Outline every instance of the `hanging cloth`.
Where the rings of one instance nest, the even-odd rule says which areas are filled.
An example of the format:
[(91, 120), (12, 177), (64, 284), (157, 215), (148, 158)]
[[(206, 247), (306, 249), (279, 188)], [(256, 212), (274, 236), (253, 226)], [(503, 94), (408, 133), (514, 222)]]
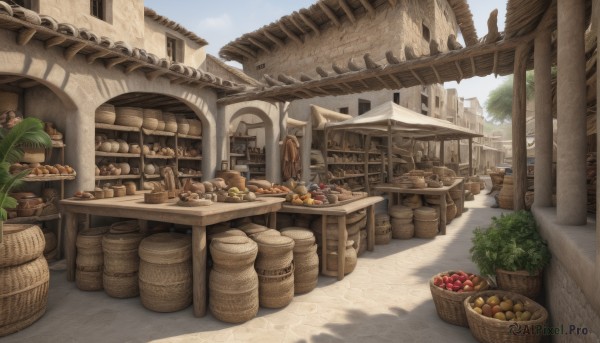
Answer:
[(301, 164), (300, 147), (298, 140), (295, 136), (291, 135), (287, 135), (284, 141), (283, 146), (282, 167), (281, 165), (283, 180), (287, 180), (291, 178), (299, 178), (302, 168)]

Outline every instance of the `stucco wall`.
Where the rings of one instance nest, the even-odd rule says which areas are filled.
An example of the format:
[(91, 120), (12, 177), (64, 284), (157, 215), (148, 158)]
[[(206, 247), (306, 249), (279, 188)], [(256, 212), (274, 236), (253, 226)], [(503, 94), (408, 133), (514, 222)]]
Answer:
[[(329, 70), (334, 62), (346, 66), (348, 61), (352, 56), (359, 63), (364, 64), (362, 57), (366, 52), (371, 53), (372, 57), (379, 60), (384, 59), (386, 51), (393, 50), (397, 56), (403, 56), (404, 44), (410, 43), (419, 54), (429, 53), (429, 45), (422, 37), (422, 22), (426, 20), (430, 29), (432, 39), (441, 39), (446, 40), (448, 36), (448, 24), (436, 24), (434, 5), (436, 0), (405, 0), (399, 2), (396, 7), (382, 6), (378, 8), (374, 19), (367, 15), (357, 16), (357, 20), (354, 24), (348, 20), (343, 20), (340, 28), (332, 27), (323, 30), (319, 37), (312, 33), (306, 36), (303, 45), (294, 41), (290, 41), (283, 47), (276, 47), (270, 54), (260, 50), (256, 59), (245, 61), (243, 71), (259, 80), (264, 74), (279, 74), (298, 75), (302, 72), (316, 77), (315, 67), (319, 65)], [(257, 70), (256, 66), (264, 63), (266, 68)], [(453, 12), (449, 12), (452, 20), (456, 28)], [(455, 27), (451, 33), (456, 32)]]
[(107, 2), (112, 4), (112, 22), (107, 22), (91, 16), (90, 11), (90, 0), (39, 0), (40, 13), (52, 16), (60, 22), (70, 23), (74, 25), (78, 28), (87, 28), (99, 36), (111, 37), (115, 41), (124, 41), (134, 46), (143, 47), (144, 31), (144, 0), (111, 0)]
[(154, 54), (160, 57), (167, 57), (166, 46), (166, 40), (167, 34), (175, 38), (178, 38), (183, 44), (183, 59), (181, 62), (192, 67), (199, 68), (204, 61), (206, 57), (205, 49), (196, 43), (191, 41), (178, 32), (168, 28), (152, 19), (145, 16), (144, 23), (144, 40), (143, 45), (145, 50)]

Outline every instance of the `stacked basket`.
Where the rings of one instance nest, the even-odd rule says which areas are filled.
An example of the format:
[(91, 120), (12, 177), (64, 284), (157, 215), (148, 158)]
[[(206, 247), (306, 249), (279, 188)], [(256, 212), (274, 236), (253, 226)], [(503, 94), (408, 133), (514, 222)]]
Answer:
[(502, 188), (498, 196), (499, 207), (503, 209), (513, 209), (514, 204), (513, 203), (514, 190), (513, 187), (513, 175), (505, 175), (503, 181)]
[(140, 265), (139, 270), (139, 288), (142, 305), (151, 310), (159, 312), (174, 312), (188, 307), (192, 301), (192, 284), (191, 237), (186, 235), (174, 233), (157, 233), (142, 240), (139, 246)]
[(219, 320), (230, 323), (240, 323), (248, 321), (256, 316), (259, 306), (259, 290), (258, 277), (254, 265), (258, 250), (257, 244), (248, 237), (226, 237), (215, 239), (210, 243), (210, 251), (213, 263), (209, 276), (209, 307), (213, 315)]
[(367, 220), (366, 215), (366, 211), (362, 210), (360, 211), (354, 212), (346, 216), (346, 227), (348, 239), (354, 241), (354, 248), (358, 251), (360, 248), (360, 229), (366, 228)]
[(161, 110), (153, 109), (144, 109), (143, 112), (143, 122), (142, 126), (144, 129), (151, 130), (156, 130), (158, 129), (159, 121), (162, 120), (162, 112)]
[[(339, 245), (342, 244), (346, 250), (346, 259), (344, 270), (344, 275), (352, 272), (357, 263), (357, 251), (354, 241), (352, 240), (339, 241), (339, 234), (338, 219), (331, 216), (327, 218), (326, 231), (327, 247), (327, 253), (326, 262), (323, 258), (322, 253), (323, 242), (322, 241), (322, 216), (312, 222), (311, 227), (314, 233), (318, 247), (318, 254), (322, 263), (326, 263), (327, 269), (331, 271), (337, 271), (337, 260)], [(360, 240), (360, 229), (358, 231), (358, 237)], [(363, 218), (358, 223), (364, 222), (362, 221), (367, 219)], [(346, 234), (348, 238), (350, 236), (347, 230)], [(352, 224), (351, 225), (350, 229), (354, 230)], [(360, 228), (360, 225), (354, 226)], [(357, 249), (361, 249), (359, 245)], [(335, 262), (330, 261), (335, 259)]]
[(166, 112), (164, 112), (163, 115), (163, 119), (165, 123), (164, 131), (175, 133), (177, 133), (178, 129), (177, 121), (176, 118), (175, 114)]
[(96, 109), (95, 114), (95, 123), (109, 124), (111, 125), (115, 123), (116, 117), (115, 108), (113, 105), (109, 104), (102, 104)]
[(189, 130), (188, 135), (195, 136), (202, 136), (202, 125), (200, 120), (194, 119), (190, 119), (188, 120), (189, 126)]
[(254, 239), (258, 246), (258, 255), (256, 259), (255, 266), (259, 281), (259, 302), (261, 307), (272, 308), (279, 308), (287, 306), (293, 299), (294, 293), (294, 271), (293, 256), (294, 240), (290, 237), (266, 235), (257, 235)]
[(294, 239), (293, 257), (294, 265), (294, 294), (300, 294), (307, 293), (313, 290), (317, 284), (319, 272), (319, 259), (317, 253), (317, 247), (314, 235), (312, 231), (308, 229), (296, 227), (289, 227), (281, 230), (281, 235)]
[(434, 208), (428, 207), (421, 207), (413, 211), (414, 220), (415, 236), (418, 238), (433, 238), (437, 235), (438, 231), (439, 223), (439, 216), (438, 212)]
[(115, 110), (116, 115), (115, 124), (125, 126), (137, 128), (141, 128), (144, 120), (143, 111), (141, 108), (131, 107), (116, 107)]
[[(351, 273), (355, 268), (357, 264), (357, 251), (353, 247), (354, 242), (351, 240), (347, 240), (345, 246), (344, 271), (344, 275)], [(327, 270), (332, 271), (338, 271), (338, 256), (337, 245), (335, 250), (328, 247), (328, 251), (326, 264)]]
[(108, 232), (109, 227), (98, 227), (96, 228), (91, 228), (80, 231), (76, 239), (77, 254), (76, 259), (76, 284), (79, 289), (86, 291), (98, 291), (103, 289), (103, 271), (104, 259), (102, 247), (102, 236)]
[(138, 274), (139, 264), (138, 247), (144, 235), (137, 233), (127, 233), (123, 234), (113, 233), (109, 233), (103, 236), (102, 243), (102, 247), (104, 255), (104, 261), (103, 286), (106, 293), (111, 296), (117, 298), (127, 298), (139, 296)]
[(188, 119), (184, 117), (180, 117), (178, 118), (177, 119), (177, 132), (180, 134), (187, 135), (189, 132), (190, 127)]
[(409, 239), (413, 237), (415, 229), (413, 222), (413, 210), (409, 207), (397, 205), (398, 206), (392, 206), (389, 211), (389, 215), (391, 216), (391, 225), (392, 235), (394, 239)]

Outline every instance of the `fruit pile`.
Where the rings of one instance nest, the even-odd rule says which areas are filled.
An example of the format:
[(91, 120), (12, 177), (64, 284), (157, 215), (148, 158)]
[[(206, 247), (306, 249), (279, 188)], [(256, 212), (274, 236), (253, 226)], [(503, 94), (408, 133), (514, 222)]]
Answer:
[(323, 183), (319, 184), (311, 184), (307, 187), (304, 183), (300, 183), (293, 188), (293, 193), (288, 194), (286, 197), (286, 201), (291, 203), (294, 205), (304, 205), (308, 206), (332, 204), (342, 201), (352, 199), (352, 192), (337, 185), (327, 185)]
[(39, 163), (32, 163), (28, 164), (22, 163), (15, 163), (10, 166), (10, 173), (13, 174), (19, 173), (28, 169), (32, 169), (28, 177), (45, 176), (70, 175), (74, 175), (76, 174), (75, 170), (71, 167), (67, 165), (56, 164), (54, 165), (43, 165)]
[(503, 321), (524, 321), (535, 320), (541, 318), (543, 314), (543, 309), (534, 310), (536, 309), (528, 302), (519, 300), (514, 301), (507, 296), (501, 297), (497, 295), (492, 295), (488, 297), (477, 297), (474, 301), (470, 303), (471, 308), (477, 313), (484, 316), (497, 319)]
[(258, 195), (284, 194), (287, 194), (291, 192), (291, 190), (285, 186), (281, 185), (272, 185), (271, 187), (265, 188), (260, 187), (253, 185), (247, 185), (249, 190), (254, 192)]
[(482, 288), (485, 288), (484, 285), (487, 285), (487, 281), (479, 276), (475, 274), (467, 273), (463, 271), (459, 271), (455, 272), (452, 272), (448, 275), (443, 275), (434, 277), (433, 284), (443, 289), (459, 293), (466, 292), (478, 291)]

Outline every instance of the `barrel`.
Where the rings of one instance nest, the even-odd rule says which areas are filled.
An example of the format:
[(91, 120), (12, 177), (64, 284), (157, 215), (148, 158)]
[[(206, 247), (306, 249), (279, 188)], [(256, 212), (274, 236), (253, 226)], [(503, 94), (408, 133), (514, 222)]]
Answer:
[(89, 291), (97, 291), (103, 289), (103, 282), (102, 278), (104, 261), (104, 256), (102, 248), (102, 236), (108, 232), (109, 227), (98, 227), (96, 228), (91, 228), (80, 231), (76, 239), (77, 254), (76, 259), (76, 285), (80, 290)]
[(148, 309), (158, 312), (174, 312), (187, 308), (192, 302), (192, 257), (191, 236), (175, 233), (158, 233), (143, 239), (140, 244), (139, 249), (140, 264), (139, 271), (139, 288), (142, 305)]
[(437, 235), (439, 226), (439, 209), (437, 212), (434, 208), (428, 207), (421, 207), (414, 210), (414, 222), (415, 236), (418, 238), (433, 238)]
[(391, 225), (388, 223), (383, 225), (375, 227), (375, 244), (378, 245), (382, 245), (389, 244), (392, 238), (392, 232)]
[(282, 228), (281, 235), (294, 239), (293, 257), (294, 265), (294, 294), (303, 294), (311, 291), (317, 286), (319, 271), (319, 259), (317, 253), (317, 246), (315, 243), (315, 238), (313, 232), (305, 228), (294, 227)]
[(505, 175), (504, 178), (502, 188), (498, 196), (499, 207), (503, 209), (508, 209), (512, 210), (514, 205), (513, 202), (514, 191), (513, 184), (513, 179), (512, 175)]
[(143, 238), (142, 234), (135, 233), (119, 234), (108, 233), (104, 236), (102, 242), (102, 247), (104, 255), (103, 282), (104, 289), (107, 294), (116, 298), (127, 298), (139, 296), (138, 274), (139, 266), (138, 245)]
[(254, 265), (258, 250), (257, 243), (246, 237), (233, 236), (213, 239), (210, 245), (210, 250), (213, 261), (213, 267), (209, 275), (209, 308), (212, 314), (219, 320), (230, 323), (242, 323), (254, 318), (258, 312), (259, 304), (259, 292), (258, 277)]
[(392, 218), (391, 223), (392, 237), (395, 239), (400, 239), (405, 240), (414, 237), (414, 226), (412, 218), (408, 219), (404, 219)]
[(259, 302), (261, 307), (272, 308), (281, 308), (286, 306), (293, 300), (294, 292), (294, 277), (293, 250), (295, 243), (293, 239), (289, 237), (283, 236), (258, 235), (255, 239), (258, 246), (258, 253), (255, 265), (259, 281)]

